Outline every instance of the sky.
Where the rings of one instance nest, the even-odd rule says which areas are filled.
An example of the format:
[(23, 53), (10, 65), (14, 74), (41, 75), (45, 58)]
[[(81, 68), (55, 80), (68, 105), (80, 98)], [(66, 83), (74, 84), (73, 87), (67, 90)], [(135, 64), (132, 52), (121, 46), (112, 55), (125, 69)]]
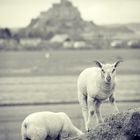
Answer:
[[(134, 23), (139, 22), (140, 24), (140, 0), (70, 0), (68, 1), (72, 1), (73, 5), (77, 7), (80, 11), (83, 19), (90, 21), (92, 21), (96, 24), (114, 24), (118, 23), (122, 24), (129, 23)], [(0, 27), (18, 28), (27, 26), (30, 22), (31, 19), (37, 17), (41, 11), (46, 11), (51, 7), (53, 3), (57, 3), (61, 1), (59, 0), (0, 0)]]

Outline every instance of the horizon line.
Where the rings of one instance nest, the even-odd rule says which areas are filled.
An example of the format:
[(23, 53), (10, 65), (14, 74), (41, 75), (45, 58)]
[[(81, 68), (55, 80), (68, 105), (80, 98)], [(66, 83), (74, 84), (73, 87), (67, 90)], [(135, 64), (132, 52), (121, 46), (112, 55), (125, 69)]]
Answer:
[[(83, 20), (88, 22), (92, 22), (96, 25), (101, 26), (116, 25), (116, 26), (118, 25), (122, 26), (120, 25), (134, 24), (140, 24), (140, 22), (121, 22), (123, 23), (119, 22), (109, 23), (104, 23), (98, 24), (94, 22), (91, 20)], [(0, 24), (0, 29), (6, 28), (13, 29), (17, 29), (26, 28), (30, 23), (28, 25), (24, 26), (12, 26), (14, 27), (2, 26)]]

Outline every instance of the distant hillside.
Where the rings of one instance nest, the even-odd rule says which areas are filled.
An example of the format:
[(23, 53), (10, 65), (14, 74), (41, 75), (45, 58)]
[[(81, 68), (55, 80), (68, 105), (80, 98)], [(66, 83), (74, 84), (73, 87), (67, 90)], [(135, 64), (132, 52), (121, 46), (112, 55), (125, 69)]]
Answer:
[[(113, 34), (124, 33), (133, 33), (133, 31), (125, 26), (117, 26), (112, 27), (104, 26), (99, 26), (94, 23), (91, 21), (86, 21), (82, 19), (80, 12), (77, 7), (76, 7), (68, 0), (62, 0), (60, 1), (62, 2), (53, 4), (53, 6), (47, 11), (41, 12), (39, 16), (36, 18), (31, 20), (30, 24), (25, 28), (21, 30), (20, 31), (19, 33), (21, 37), (38, 37), (42, 38), (49, 39), (56, 34), (67, 34), (74, 40), (84, 39), (90, 38), (92, 39), (94, 36), (98, 36), (99, 33), (103, 33), (104, 35), (109, 33)], [(85, 34), (86, 34), (86, 38), (85, 38)]]
[(107, 29), (105, 30), (116, 33), (133, 33), (134, 31), (125, 25), (120, 25), (114, 24), (116, 25), (111, 25), (101, 26), (105, 28), (103, 29)]
[[(140, 37), (140, 23), (129, 23), (127, 24), (114, 24), (102, 25), (102, 27), (106, 28), (108, 30), (114, 31), (116, 32), (115, 37), (115, 38), (120, 39), (124, 40), (123, 39), (127, 40), (138, 39), (139, 41)], [(123, 33), (125, 34), (122, 34)]]
[(96, 25), (92, 22), (88, 22), (83, 20), (79, 11), (70, 1), (66, 0), (61, 0), (61, 2), (59, 3), (53, 4), (53, 6), (47, 11), (41, 12), (39, 16), (36, 18), (31, 20), (31, 23), (25, 28), (21, 30), (20, 34), (25, 36), (32, 37), (37, 36), (45, 38), (49, 38), (49, 34), (51, 37), (51, 35), (59, 33), (59, 34), (64, 33), (66, 33), (72, 36), (74, 35), (76, 36), (80, 36), (81, 33), (90, 31), (96, 29)]
[(140, 23), (129, 23), (131, 24), (126, 24), (126, 28), (127, 27), (132, 30), (136, 32), (140, 32)]

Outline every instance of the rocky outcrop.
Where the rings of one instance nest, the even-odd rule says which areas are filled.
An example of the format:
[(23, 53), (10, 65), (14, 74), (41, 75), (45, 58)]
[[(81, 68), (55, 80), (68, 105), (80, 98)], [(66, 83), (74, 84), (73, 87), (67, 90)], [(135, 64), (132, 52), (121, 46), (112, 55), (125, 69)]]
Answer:
[(99, 26), (95, 24), (91, 21), (85, 21), (81, 16), (80, 12), (77, 7), (73, 5), (71, 1), (67, 0), (61, 0), (60, 3), (54, 3), (51, 8), (46, 11), (41, 12), (39, 16), (36, 18), (32, 19), (29, 25), (19, 31), (19, 37), (32, 38), (39, 38), (47, 40), (50, 40), (54, 35), (61, 34), (66, 34), (74, 41), (82, 41), (89, 42), (91, 47), (92, 46), (96, 46), (96, 48), (101, 48), (109, 45), (110, 44), (106, 44), (111, 40), (111, 38), (117, 34), (128, 33), (132, 33), (131, 30), (126, 27), (122, 26), (116, 27), (109, 27)]
[(136, 140), (140, 139), (140, 108), (136, 108), (138, 109), (133, 109), (128, 111), (119, 113), (115, 115), (112, 115), (106, 118), (104, 123), (96, 127), (94, 130), (87, 133), (80, 137), (71, 138), (66, 140)]
[(71, 36), (78, 36), (82, 33), (88, 31), (90, 31), (96, 27), (96, 25), (92, 22), (88, 22), (83, 20), (79, 11), (70, 1), (66, 0), (62, 0), (60, 1), (62, 2), (53, 4), (53, 6), (47, 11), (41, 12), (39, 16), (36, 18), (31, 20), (31, 22), (27, 27), (22, 30), (22, 33), (29, 37), (32, 36), (46, 37), (50, 32), (54, 34), (59, 34), (63, 33), (68, 34)]
[(80, 13), (77, 8), (72, 5), (72, 3), (67, 0), (61, 0), (61, 2), (59, 3), (53, 4), (52, 9), (51, 7), (48, 11), (42, 12), (41, 12), (39, 17), (37, 19), (33, 19), (30, 24), (29, 27), (34, 28), (40, 28), (45, 26), (47, 30), (48, 29), (49, 31), (49, 27), (46, 26), (59, 26), (63, 24), (65, 24), (65, 26), (71, 26), (70, 23), (71, 22), (75, 22), (73, 21), (80, 23), (82, 20), (80, 14)]

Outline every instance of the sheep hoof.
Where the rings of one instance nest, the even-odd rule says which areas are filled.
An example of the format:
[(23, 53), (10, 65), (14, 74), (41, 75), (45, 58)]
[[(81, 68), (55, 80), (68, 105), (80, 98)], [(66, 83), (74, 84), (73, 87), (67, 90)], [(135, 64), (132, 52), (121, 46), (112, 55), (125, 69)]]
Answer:
[(88, 126), (85, 128), (87, 132), (91, 131), (93, 129)]
[(88, 129), (85, 131), (89, 132), (93, 129)]

